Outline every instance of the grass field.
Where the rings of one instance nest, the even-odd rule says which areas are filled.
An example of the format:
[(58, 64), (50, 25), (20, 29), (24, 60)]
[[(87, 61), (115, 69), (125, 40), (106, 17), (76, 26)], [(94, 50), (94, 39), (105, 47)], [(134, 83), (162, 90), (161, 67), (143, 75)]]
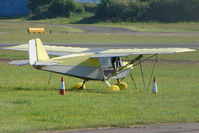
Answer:
[[(83, 31), (79, 29), (70, 28), (70, 27), (50, 25), (27, 23), (0, 23), (0, 43), (27, 43), (27, 40), (29, 40), (36, 37), (40, 37), (41, 38), (43, 42), (48, 43), (122, 43), (175, 43), (199, 43), (199, 41), (198, 36), (165, 36), (143, 35), (123, 34), (124, 35), (116, 34), (88, 34), (82, 33)], [(152, 29), (158, 29), (157, 32), (164, 32), (164, 29), (168, 29), (166, 28), (170, 26), (169, 25), (163, 24), (150, 24), (153, 26), (150, 26), (144, 23), (142, 24), (137, 23), (139, 24), (120, 24), (122, 25), (114, 24), (106, 25), (109, 26), (118, 26), (127, 28), (129, 25), (129, 27), (134, 26), (138, 28), (142, 26), (146, 28), (152, 27), (150, 28)], [(28, 34), (26, 30), (30, 27), (45, 27), (46, 31), (46, 33), (42, 35)], [(184, 32), (180, 30), (183, 26), (188, 28), (184, 28), (184, 31), (191, 32), (195, 30), (196, 33), (197, 31), (198, 23), (192, 25), (192, 27), (189, 23), (185, 24), (187, 23), (180, 25), (176, 30), (176, 32)], [(175, 28), (178, 24), (173, 25), (171, 29), (175, 29)], [(49, 32), (52, 28), (52, 34), (49, 34)], [(103, 25), (105, 24), (101, 24), (99, 25)], [(188, 27), (190, 27), (191, 31)], [(147, 31), (151, 31), (150, 29)], [(138, 29), (133, 29), (136, 30)]]
[[(138, 90), (134, 88), (129, 76), (124, 80), (129, 86), (128, 90), (115, 93), (106, 91), (107, 85), (102, 82), (91, 81), (87, 83), (87, 89), (83, 91), (69, 91), (68, 89), (81, 80), (73, 78), (64, 75), (67, 91), (65, 96), (60, 96), (59, 91), (60, 79), (62, 75), (54, 74), (49, 87), (47, 84), (50, 73), (36, 70), (29, 66), (20, 66), (22, 67), (13, 66), (1, 61), (0, 64), (0, 109), (0, 132), (12, 133), (13, 132), (32, 132), (73, 129), (86, 128), (109, 127), (128, 127), (132, 125), (137, 125), (159, 123), (184, 122), (199, 122), (199, 106), (198, 93), (199, 95), (198, 82), (199, 74), (198, 70), (199, 64), (195, 63), (190, 64), (180, 63), (182, 64), (172, 63), (168, 63), (158, 64), (155, 73), (158, 82), (159, 94), (155, 95), (151, 94), (151, 84), (148, 93), (143, 89), (143, 85), (139, 68), (136, 68), (132, 73), (136, 79)], [(1, 59), (15, 58), (20, 59), (28, 58), (24, 52), (9, 52), (6, 50), (1, 50), (0, 55)], [(147, 81), (148, 81), (152, 67), (152, 63), (144, 63), (144, 70)], [(198, 60), (197, 56), (198, 52), (181, 54), (178, 59), (183, 59), (182, 57), (186, 55), (190, 57), (195, 56), (194, 60)], [(169, 59), (176, 59), (176, 54), (170, 55)], [(115, 80), (111, 83), (114, 84)]]
[(142, 23), (102, 23), (104, 22), (95, 24), (93, 25), (113, 26), (116, 27), (121, 27), (126, 28), (132, 30), (143, 32), (168, 32), (175, 33), (192, 32), (199, 32), (199, 22), (188, 22), (170, 23), (160, 23), (156, 22)]
[[(199, 32), (199, 22), (184, 22), (172, 23), (168, 23), (150, 22), (146, 22), (148, 23), (142, 22), (132, 22), (134, 23), (128, 22), (114, 23), (96, 22), (92, 25), (104, 26), (121, 27), (129, 29), (134, 31), (147, 32), (168, 32), (175, 33), (192, 32)], [(59, 23), (63, 24), (74, 23), (76, 22), (73, 20), (70, 21), (70, 18), (57, 18), (56, 19), (52, 19), (40, 20), (39, 22)], [(78, 23), (79, 20), (75, 21)], [(90, 16), (92, 16), (91, 13)], [(89, 14), (88, 15), (89, 17)]]
[[(81, 91), (71, 91), (68, 89), (81, 80), (80, 79), (64, 76), (67, 91), (65, 96), (59, 96), (60, 78), (64, 75), (53, 74), (51, 82), (49, 86), (47, 86), (50, 73), (36, 70), (27, 65), (18, 67), (10, 65), (6, 62), (15, 59), (28, 59), (27, 52), (0, 50), (0, 133), (18, 133), (60, 130), (87, 128), (110, 127), (128, 127), (134, 125), (161, 123), (190, 122), (199, 122), (199, 88), (198, 90), (199, 82), (199, 63), (191, 62), (188, 64), (182, 60), (199, 61), (199, 51), (188, 53), (165, 55), (158, 56), (162, 60), (178, 60), (182, 61), (181, 63), (176, 62), (170, 63), (166, 62), (157, 64), (155, 75), (157, 79), (159, 94), (154, 96), (151, 92), (152, 84), (151, 84), (148, 92), (143, 89), (143, 85), (139, 67), (136, 67), (132, 73), (136, 79), (138, 90), (135, 89), (129, 76), (124, 80), (129, 86), (128, 90), (115, 93), (106, 91), (107, 86), (104, 82), (90, 81), (86, 84), (88, 89)], [(0, 43), (27, 43), (28, 40), (38, 36), (46, 43), (58, 42), (63, 43), (142, 43), (146, 42), (155, 43), (163, 42), (180, 43), (199, 43), (198, 37), (190, 36), (186, 37), (176, 36), (172, 37), (150, 36), (123, 35), (111, 34), (83, 34), (81, 30), (59, 26), (54, 27), (52, 35), (48, 34), (49, 30), (53, 28), (49, 25), (31, 24), (22, 24), (18, 23), (12, 24), (4, 24), (0, 23)], [(30, 35), (26, 33), (29, 26), (46, 26), (47, 34), (41, 35)], [(144, 63), (144, 71), (146, 80), (148, 82), (153, 63)], [(143, 30), (166, 32), (161, 24), (159, 28), (154, 23), (152, 30), (145, 24)], [(177, 32), (183, 32), (183, 30), (193, 32), (194, 26), (188, 30), (189, 24), (183, 24), (177, 28)], [(137, 24), (138, 29), (142, 29), (141, 25)], [(170, 26), (176, 28), (177, 23)], [(166, 23), (165, 30), (167, 30), (168, 25)], [(197, 32), (197, 25), (194, 30)], [(66, 35), (65, 31), (69, 32)], [(114, 80), (112, 84), (116, 83)], [(123, 25), (121, 26), (128, 27)]]
[[(121, 27), (136, 31), (145, 32), (169, 32), (173, 33), (184, 32), (199, 32), (199, 22), (184, 22), (172, 23), (168, 23), (150, 22), (146, 22), (148, 23), (142, 22), (128, 22), (114, 23), (96, 22), (92, 24), (94, 25), (105, 26)], [(43, 22), (63, 24), (74, 23), (78, 23), (82, 17), (76, 18), (76, 17), (72, 19), (70, 18), (61, 18), (51, 19), (47, 19), (36, 21), (37, 22)], [(92, 17), (92, 14), (88, 14), (84, 17)]]

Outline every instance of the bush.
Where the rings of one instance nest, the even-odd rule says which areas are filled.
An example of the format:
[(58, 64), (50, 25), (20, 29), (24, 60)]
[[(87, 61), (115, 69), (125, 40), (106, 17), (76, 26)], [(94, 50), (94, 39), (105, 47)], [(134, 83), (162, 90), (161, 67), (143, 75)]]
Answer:
[(135, 21), (145, 19), (144, 16), (147, 8), (147, 4), (144, 3), (139, 1), (139, 0), (120, 1), (116, 0), (102, 0), (100, 4), (98, 6), (96, 12), (96, 16), (97, 18), (110, 19), (116, 21)]
[(166, 0), (168, 1), (162, 0), (151, 0), (150, 3), (150, 19), (165, 22), (169, 22), (186, 21), (195, 21), (199, 19), (198, 10), (199, 12), (199, 0), (188, 0), (190, 1), (184, 0)]
[(199, 0), (188, 0), (190, 1), (184, 0), (102, 0), (100, 4), (97, 7), (95, 18), (107, 20), (105, 19), (120, 21), (156, 21), (167, 22), (188, 21), (198, 21), (199, 19), (199, 13), (198, 15), (199, 9)]
[(49, 10), (53, 16), (59, 16), (68, 17), (70, 16), (72, 12), (80, 13), (84, 12), (84, 8), (77, 3), (73, 0), (52, 0), (51, 4), (50, 2)]
[(28, 0), (29, 4), (28, 5), (29, 10), (30, 9), (32, 13), (38, 13), (42, 10), (39, 9), (43, 7), (41, 6), (43, 6), (50, 3), (51, 0)]
[(97, 4), (95, 4), (83, 3), (79, 5), (83, 6), (84, 10), (87, 12), (91, 13), (95, 13), (96, 12)]
[(29, 5), (28, 6), (32, 12), (31, 20), (32, 19), (42, 19), (46, 18), (61, 17), (69, 17), (71, 14), (76, 13), (82, 13), (84, 12), (84, 8), (80, 4), (75, 2), (74, 0), (27, 0), (29, 1)]
[(133, 1), (129, 2), (126, 6), (126, 8), (124, 8), (123, 15), (123, 17), (122, 17), (124, 21), (142, 21), (147, 20), (147, 14), (148, 8), (148, 4), (143, 2), (137, 1)]

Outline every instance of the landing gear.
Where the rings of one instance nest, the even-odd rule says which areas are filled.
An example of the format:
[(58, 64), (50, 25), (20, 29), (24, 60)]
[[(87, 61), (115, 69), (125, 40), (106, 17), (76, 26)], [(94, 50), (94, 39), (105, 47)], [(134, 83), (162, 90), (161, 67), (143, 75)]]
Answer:
[(111, 85), (108, 89), (107, 87), (107, 91), (112, 92), (113, 91), (118, 92), (116, 91), (120, 91), (120, 90), (119, 86), (115, 85)]
[(117, 80), (118, 83), (115, 85), (111, 85), (107, 82), (109, 81), (104, 81), (108, 84), (109, 88), (106, 89), (110, 92), (111, 91), (116, 91), (114, 92), (122, 90), (126, 90), (128, 86), (127, 85), (126, 83), (122, 82), (118, 79)]
[(120, 89), (121, 90), (127, 90), (128, 86), (126, 83), (122, 82), (118, 79), (117, 78), (117, 83), (118, 81), (117, 85)]
[(85, 85), (86, 81), (85, 79), (83, 83), (80, 82), (73, 86), (72, 89), (73, 90), (85, 90), (86, 86)]

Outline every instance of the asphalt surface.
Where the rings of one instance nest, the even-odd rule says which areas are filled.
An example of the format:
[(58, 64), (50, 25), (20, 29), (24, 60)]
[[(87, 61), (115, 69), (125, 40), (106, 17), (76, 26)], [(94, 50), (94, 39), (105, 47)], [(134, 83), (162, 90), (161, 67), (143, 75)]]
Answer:
[(199, 123), (184, 123), (182, 124), (164, 124), (154, 125), (140, 126), (136, 126), (128, 128), (113, 128), (95, 129), (83, 130), (65, 131), (58, 131), (44, 132), (47, 133), (199, 133)]
[(74, 25), (66, 24), (62, 24), (62, 26), (68, 26), (73, 28), (77, 28), (82, 30), (86, 33), (99, 33), (97, 34), (104, 33), (108, 33), (112, 34), (110, 33), (125, 34), (133, 34), (138, 32), (131, 30), (129, 30), (124, 28), (112, 27), (96, 26), (80, 25)]

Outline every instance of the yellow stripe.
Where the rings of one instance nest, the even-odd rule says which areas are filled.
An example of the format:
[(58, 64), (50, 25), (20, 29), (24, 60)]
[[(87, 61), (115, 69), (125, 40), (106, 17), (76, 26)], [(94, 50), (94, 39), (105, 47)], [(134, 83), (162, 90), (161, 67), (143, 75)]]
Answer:
[(93, 55), (92, 54), (90, 55), (76, 57), (64, 58), (65, 59), (61, 58), (59, 60), (59, 56), (58, 58), (51, 59), (56, 61), (60, 61), (63, 62), (58, 65), (66, 65), (81, 66), (87, 66), (100, 67), (100, 63), (98, 58), (89, 58)]
[(39, 62), (40, 61), (48, 61), (49, 59), (49, 57), (47, 53), (46, 54), (46, 50), (45, 50), (41, 41), (38, 37), (36, 40), (37, 56)]

